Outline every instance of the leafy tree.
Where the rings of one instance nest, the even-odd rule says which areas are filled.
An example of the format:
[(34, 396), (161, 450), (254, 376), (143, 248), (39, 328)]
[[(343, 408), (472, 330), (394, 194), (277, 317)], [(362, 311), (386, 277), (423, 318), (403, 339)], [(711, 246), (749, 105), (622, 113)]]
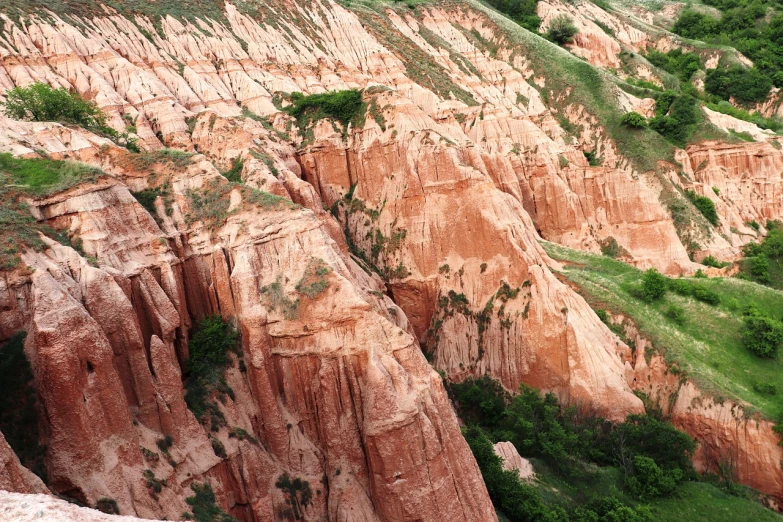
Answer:
[(672, 425), (647, 415), (629, 415), (624, 422), (616, 426), (610, 435), (612, 451), (616, 461), (628, 472), (632, 472), (633, 457), (639, 455), (651, 458), (658, 466), (664, 469), (679, 469), (683, 471), (683, 476), (692, 471), (691, 457), (696, 447), (696, 443), (685, 433), (677, 430)]
[(47, 84), (38, 82), (26, 87), (16, 87), (7, 92), (5, 106), (5, 114), (11, 118), (21, 120), (68, 123), (90, 128), (105, 127), (105, 117), (94, 102), (85, 100), (78, 93), (61, 88), (54, 89)]
[(551, 22), (547, 32), (547, 38), (556, 44), (561, 45), (572, 42), (574, 36), (578, 33), (578, 29), (574, 25), (572, 19), (566, 15), (562, 14), (554, 18)]
[(668, 470), (661, 469), (651, 458), (640, 455), (633, 456), (633, 474), (625, 478), (625, 486), (631, 494), (642, 500), (647, 500), (662, 496), (667, 496), (674, 492), (678, 483), (683, 479), (683, 473), (681, 469), (675, 468)]
[(743, 332), (743, 344), (752, 352), (758, 356), (770, 358), (776, 356), (781, 344), (783, 341), (783, 324), (763, 314), (757, 308), (751, 308), (745, 315), (744, 319), (745, 328)]
[(702, 39), (707, 36), (717, 34), (719, 26), (719, 21), (707, 15), (699, 13), (687, 7), (682, 13), (680, 17), (672, 28), (673, 32), (682, 36), (693, 39)]
[(550, 508), (544, 504), (536, 488), (520, 481), (518, 472), (503, 470), (501, 458), (495, 453), (493, 445), (482, 429), (477, 426), (471, 425), (463, 430), (463, 434), (475, 457), (493, 504), (499, 508), (511, 522), (568, 521), (568, 516), (560, 507)]
[(643, 128), (647, 127), (647, 121), (645, 117), (635, 111), (624, 113), (621, 119), (621, 124), (629, 127), (636, 128)]
[(327, 92), (305, 96), (301, 93), (295, 92), (291, 94), (292, 105), (283, 110), (298, 120), (301, 125), (307, 125), (310, 121), (315, 122), (322, 118), (331, 118), (342, 123), (344, 127), (364, 114), (365, 107), (360, 90), (348, 90)]
[(640, 295), (644, 300), (651, 301), (657, 301), (664, 297), (666, 293), (668, 284), (667, 279), (664, 275), (660, 274), (656, 269), (650, 268), (643, 273), (642, 278), (642, 282), (640, 290)]

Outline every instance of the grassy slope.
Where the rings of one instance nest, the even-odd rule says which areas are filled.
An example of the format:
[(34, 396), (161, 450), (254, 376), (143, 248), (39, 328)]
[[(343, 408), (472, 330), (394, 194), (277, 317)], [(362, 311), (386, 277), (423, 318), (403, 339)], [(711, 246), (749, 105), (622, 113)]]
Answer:
[[(519, 45), (519, 49), (530, 62), (537, 75), (544, 75), (547, 79), (546, 87), (540, 89), (548, 105), (561, 108), (571, 103), (581, 104), (602, 123), (622, 154), (633, 162), (636, 168), (641, 171), (655, 170), (659, 160), (673, 161), (673, 147), (655, 132), (647, 129), (635, 130), (619, 125), (623, 112), (615, 99), (615, 90), (622, 81), (609, 72), (599, 69), (540, 36), (528, 31), (497, 12), (475, 0), (467, 0), (470, 6), (485, 13), (500, 28), (512, 48)], [(565, 90), (572, 88), (572, 93), (563, 101), (555, 101)]]
[[(762, 522), (783, 522), (782, 516), (766, 508), (755, 499), (757, 494), (749, 489), (737, 487), (738, 495), (733, 495), (708, 482), (683, 482), (673, 497), (655, 499), (648, 504), (655, 520), (670, 522), (735, 522), (741, 520), (752, 520)], [(639, 502), (625, 494), (622, 489), (622, 473), (618, 467), (596, 467), (579, 477), (570, 477), (565, 479), (553, 472), (541, 461), (532, 459), (542, 497), (547, 504), (560, 504), (567, 508), (574, 508), (597, 496), (616, 496), (628, 505), (635, 505)]]
[[(568, 263), (564, 268), (563, 275), (580, 288), (582, 294), (594, 308), (604, 308), (627, 315), (634, 321), (644, 335), (650, 338), (657, 348), (665, 350), (667, 360), (680, 366), (702, 389), (719, 397), (741, 400), (756, 408), (767, 418), (777, 418), (783, 411), (783, 407), (777, 397), (761, 394), (754, 390), (754, 383), (774, 383), (783, 394), (783, 355), (771, 360), (757, 358), (741, 345), (742, 311), (748, 304), (754, 304), (772, 316), (779, 318), (783, 316), (783, 293), (751, 282), (729, 278), (695, 279), (721, 296), (721, 304), (715, 307), (669, 292), (664, 300), (659, 303), (649, 304), (632, 297), (628, 290), (640, 279), (640, 271), (621, 262), (602, 256), (573, 250), (547, 242), (541, 243), (551, 257)], [(669, 304), (676, 304), (686, 309), (687, 319), (684, 325), (678, 325), (663, 315)]]

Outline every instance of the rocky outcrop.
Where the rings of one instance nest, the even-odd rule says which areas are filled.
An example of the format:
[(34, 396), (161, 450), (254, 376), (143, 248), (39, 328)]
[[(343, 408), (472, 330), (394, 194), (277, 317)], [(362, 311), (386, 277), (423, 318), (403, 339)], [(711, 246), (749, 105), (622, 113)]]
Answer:
[(106, 514), (96, 510), (77, 506), (64, 500), (51, 496), (39, 494), (23, 494), (0, 491), (0, 515), (5, 521), (20, 522), (29, 522), (33, 521), (44, 522), (141, 522), (140, 518)]
[[(80, 251), (46, 239), (46, 250), (24, 253), (24, 268), (7, 274), (0, 289), (2, 340), (23, 329), (41, 403), (50, 488), (92, 505), (101, 497), (116, 499), (122, 513), (155, 518), (180, 516), (193, 483), (210, 482), (222, 508), (243, 521), (285, 519), (297, 493), (276, 484), (284, 474), (307, 482), (313, 495), (300, 505), (306, 520), (495, 520), (485, 488), (433, 365), (454, 380), (489, 373), (513, 391), (523, 382), (556, 393), (563, 402), (589, 404), (614, 420), (644, 408), (625, 378), (630, 349), (618, 341), (582, 298), (552, 275), (553, 262), (536, 243), (542, 237), (595, 252), (612, 239), (637, 266), (681, 274), (695, 268), (662, 199), (669, 181), (634, 168), (585, 104), (570, 100), (532, 63), (529, 51), (481, 7), (459, 3), (352, 10), (331, 1), (307, 4), (276, 2), (253, 9), (227, 3), (219, 16), (152, 19), (111, 10), (31, 16), (22, 23), (4, 17), (0, 46), (0, 85), (5, 89), (39, 80), (72, 88), (97, 102), (116, 129), (134, 131), (145, 154), (131, 155), (92, 133), (59, 125), (0, 121), (0, 150), (31, 157), (42, 153), (101, 166), (107, 175), (28, 204), (35, 217), (68, 234)], [(214, 313), (233, 323), (241, 334), (241, 357), (233, 355), (225, 376), (228, 392), (218, 408), (227, 423), (214, 432), (200, 424), (184, 402), (189, 335), (197, 321)], [(563, 9), (575, 15), (584, 31), (572, 51), (604, 66), (617, 67), (619, 45), (593, 21), (612, 27), (624, 45), (644, 47), (646, 34), (599, 9), (577, 11), (561, 3), (539, 3), (548, 18)], [(367, 110), (347, 127), (322, 119), (306, 129), (280, 110), (287, 92), (311, 93), (361, 87)], [(773, 215), (776, 191), (765, 185), (719, 232), (752, 214)], [(650, 102), (614, 90), (606, 103), (650, 113)], [(735, 253), (740, 242), (715, 234), (705, 250)], [(140, 206), (133, 192), (156, 190), (155, 208)], [(687, 150), (692, 176), (699, 177), (702, 150)], [(301, 290), (316, 268), (320, 271), (317, 292)], [(231, 185), (220, 173), (231, 169), (244, 183)], [(780, 155), (766, 144), (767, 163), (776, 165)], [(598, 155), (602, 166), (590, 165), (584, 152)]]
[(503, 469), (517, 471), (522, 480), (531, 481), (535, 476), (532, 464), (528, 459), (521, 457), (512, 442), (502, 441), (494, 444), (494, 451), (502, 460)]
[(24, 493), (46, 493), (48, 490), (40, 479), (31, 472), (22, 466), (17, 457), (6, 441), (2, 434), (0, 434), (0, 490)]

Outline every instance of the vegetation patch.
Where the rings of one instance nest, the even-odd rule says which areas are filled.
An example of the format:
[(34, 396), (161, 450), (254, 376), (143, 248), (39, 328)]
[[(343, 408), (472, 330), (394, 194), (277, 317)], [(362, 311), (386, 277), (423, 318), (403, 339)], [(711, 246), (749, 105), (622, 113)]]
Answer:
[(740, 264), (742, 277), (779, 290), (783, 290), (783, 225), (775, 221), (768, 221), (766, 225), (768, 233), (761, 243), (748, 243), (743, 248), (744, 258)]
[(353, 89), (353, 90), (334, 91), (318, 94), (306, 95), (296, 92), (291, 94), (291, 105), (284, 109), (288, 114), (297, 119), (298, 126), (303, 129), (324, 118), (328, 118), (341, 123), (346, 130), (351, 123), (356, 124), (359, 119), (364, 117), (366, 106), (363, 100), (361, 91)]
[(216, 401), (225, 402), (227, 396), (233, 399), (235, 394), (225, 381), (225, 369), (230, 363), (229, 352), (239, 355), (238, 345), (239, 335), (233, 325), (224, 321), (219, 315), (204, 317), (196, 325), (188, 344), (190, 357), (187, 362), (187, 378), (185, 382), (185, 400), (189, 409), (203, 425), (209, 424), (211, 431), (217, 431), (226, 424), (225, 418)]
[(287, 473), (283, 473), (276, 481), (275, 486), (283, 492), (288, 508), (281, 514), (286, 517), (292, 517), (296, 520), (302, 520), (304, 509), (308, 506), (312, 498), (312, 491), (308, 482), (299, 478), (295, 478), (291, 479)]
[[(563, 274), (595, 309), (608, 309), (631, 319), (644, 337), (648, 338), (656, 349), (665, 354), (667, 362), (678, 367), (706, 393), (746, 403), (754, 407), (766, 418), (776, 419), (783, 410), (776, 398), (756, 390), (756, 383), (768, 383), (779, 388), (783, 385), (783, 362), (779, 357), (762, 358), (749, 351), (744, 342), (745, 312), (751, 307), (762, 310), (770, 317), (783, 317), (783, 293), (751, 282), (735, 278), (689, 278), (667, 279), (666, 295), (655, 302), (635, 298), (643, 273), (637, 269), (603, 256), (572, 250), (552, 243), (542, 242), (544, 248), (550, 256), (566, 263)], [(683, 309), (685, 318), (682, 322), (670, 319), (666, 313), (673, 304)]]
[(329, 284), (327, 277), (330, 271), (328, 265), (321, 259), (313, 259), (308, 265), (302, 278), (296, 286), (296, 291), (310, 299), (314, 299), (323, 293), (328, 288)]
[(237, 522), (235, 518), (227, 514), (217, 505), (215, 495), (210, 484), (206, 482), (202, 484), (192, 483), (190, 489), (194, 492), (193, 496), (186, 498), (186, 502), (191, 508), (190, 512), (183, 513), (183, 518), (187, 520), (193, 520), (197, 522)]

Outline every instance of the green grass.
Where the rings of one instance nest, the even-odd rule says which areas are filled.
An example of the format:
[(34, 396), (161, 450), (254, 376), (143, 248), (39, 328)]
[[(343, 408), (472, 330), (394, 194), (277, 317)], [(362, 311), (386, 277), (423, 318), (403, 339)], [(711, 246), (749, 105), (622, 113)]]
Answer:
[[(675, 522), (734, 522), (742, 520), (752, 520), (762, 522), (782, 522), (783, 518), (778, 514), (766, 508), (756, 500), (758, 494), (748, 488), (736, 486), (736, 494), (731, 494), (723, 488), (706, 481), (686, 481), (679, 485), (673, 496), (655, 499), (647, 503), (656, 521)], [(614, 496), (629, 505), (636, 506), (638, 502), (622, 490), (622, 471), (616, 467), (608, 467), (586, 466), (581, 474), (565, 477), (556, 473), (540, 460), (531, 458), (536, 473), (538, 489), (547, 505), (558, 504), (568, 509), (572, 509), (588, 501), (593, 497)]]
[(46, 196), (69, 188), (83, 182), (93, 182), (102, 174), (101, 170), (95, 167), (79, 163), (41, 158), (28, 159), (16, 158), (7, 153), (0, 153), (0, 173), (10, 174), (13, 187), (33, 196)]
[[(547, 79), (546, 85), (540, 91), (547, 105), (559, 109), (573, 103), (582, 105), (597, 118), (617, 146), (622, 155), (629, 159), (640, 172), (657, 170), (657, 162), (661, 160), (672, 161), (674, 148), (656, 132), (647, 129), (631, 130), (619, 123), (624, 113), (616, 99), (615, 92), (619, 85), (624, 83), (614, 75), (593, 66), (536, 34), (526, 30), (509, 19), (474, 0), (470, 0), (468, 5), (485, 13), (497, 26), (497, 32), (502, 34), (508, 41), (508, 46), (515, 53), (519, 52), (529, 60), (536, 75), (544, 75)], [(568, 96), (562, 96), (569, 90)]]
[(656, 520), (675, 522), (736, 522), (742, 520), (751, 520), (757, 522), (780, 522), (783, 518), (779, 514), (763, 507), (760, 503), (744, 498), (732, 495), (723, 490), (705, 482), (686, 482), (680, 486), (678, 492), (674, 497), (659, 499), (651, 504), (651, 510)]
[[(743, 347), (741, 337), (743, 324), (742, 313), (747, 306), (753, 304), (774, 318), (783, 318), (783, 293), (748, 281), (730, 278), (686, 278), (717, 293), (722, 302), (715, 307), (670, 292), (658, 303), (646, 303), (632, 296), (631, 291), (641, 278), (640, 271), (621, 262), (598, 255), (572, 250), (552, 243), (542, 242), (544, 248), (551, 257), (566, 262), (562, 275), (578, 286), (581, 293), (594, 309), (607, 309), (627, 315), (666, 357), (667, 361), (676, 365), (704, 391), (716, 397), (744, 401), (750, 405), (746, 413), (755, 408), (768, 418), (775, 419), (783, 412), (783, 406), (778, 397), (758, 393), (753, 386), (770, 382), (783, 391), (783, 362), (780, 356), (770, 360), (758, 358)], [(686, 320), (681, 326), (665, 316), (665, 312), (672, 303), (685, 309)]]

